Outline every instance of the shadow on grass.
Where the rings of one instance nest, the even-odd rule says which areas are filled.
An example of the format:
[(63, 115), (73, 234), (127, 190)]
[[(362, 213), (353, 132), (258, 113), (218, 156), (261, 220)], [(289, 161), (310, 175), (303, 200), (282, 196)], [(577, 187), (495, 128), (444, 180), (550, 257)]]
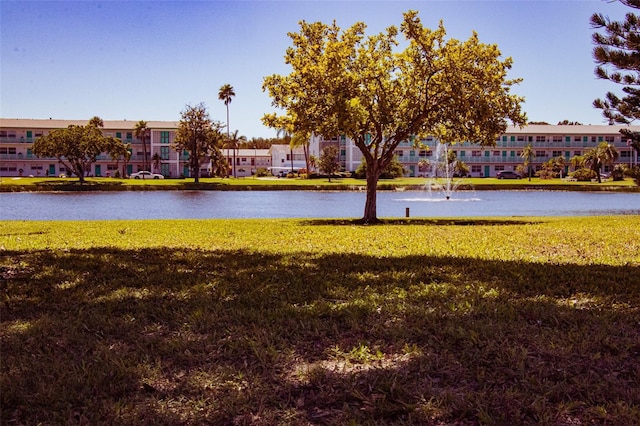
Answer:
[(244, 251), (158, 250), (102, 249), (2, 254), (2, 351), (2, 423), (175, 424), (391, 424), (474, 424), (478, 423), (555, 424), (603, 423), (632, 424), (640, 422), (640, 287), (638, 267), (558, 265), (441, 257), (381, 258), (358, 255), (276, 255)]
[[(451, 226), (482, 226), (525, 225), (542, 223), (542, 220), (525, 220), (514, 218), (487, 219), (481, 218), (464, 218), (460, 219), (452, 218), (411, 218), (403, 219), (394, 218), (390, 219), (379, 219), (378, 225), (411, 225), (440, 226), (444, 225)], [(304, 225), (314, 226), (335, 225), (345, 225), (354, 226), (358, 225), (365, 226), (371, 226), (362, 222), (362, 219), (311, 219), (300, 221)]]

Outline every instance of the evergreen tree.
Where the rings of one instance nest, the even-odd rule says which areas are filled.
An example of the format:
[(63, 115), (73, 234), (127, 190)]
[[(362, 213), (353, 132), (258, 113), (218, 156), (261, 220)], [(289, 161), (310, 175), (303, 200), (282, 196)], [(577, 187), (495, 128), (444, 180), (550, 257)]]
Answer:
[[(629, 124), (640, 117), (640, 16), (630, 10), (626, 15), (623, 21), (615, 21), (601, 14), (592, 14), (591, 23), (593, 28), (602, 31), (593, 33), (593, 40), (596, 45), (592, 53), (597, 64), (595, 72), (598, 78), (605, 79), (621, 85), (624, 95), (620, 97), (611, 91), (605, 95), (605, 99), (596, 99), (593, 104), (597, 108), (602, 109), (604, 117), (608, 119), (609, 123)], [(627, 140), (629, 145), (636, 151), (636, 155), (640, 156), (640, 132), (632, 132), (627, 128), (620, 131)], [(640, 0), (619, 0), (625, 5), (636, 10), (640, 9)]]

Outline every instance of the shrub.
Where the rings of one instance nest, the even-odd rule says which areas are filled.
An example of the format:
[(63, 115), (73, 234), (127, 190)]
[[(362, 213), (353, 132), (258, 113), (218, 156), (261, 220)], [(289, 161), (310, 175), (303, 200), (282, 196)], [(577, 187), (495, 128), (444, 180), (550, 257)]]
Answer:
[(547, 169), (543, 169), (539, 171), (534, 174), (541, 179), (552, 179), (557, 176), (551, 171)]
[(256, 176), (261, 177), (269, 176), (270, 174), (268, 170), (268, 169), (260, 167), (261, 168), (257, 168), (256, 172)]
[[(402, 177), (404, 175), (405, 171), (402, 165), (395, 156), (382, 172), (380, 176), (381, 179), (386, 179)], [(367, 168), (365, 160), (363, 159), (360, 165), (357, 169), (352, 175), (352, 177), (361, 179), (366, 177), (366, 168)]]
[(627, 168), (626, 165), (618, 164), (612, 169), (611, 176), (613, 181), (620, 181), (624, 180), (624, 178), (625, 172)]
[(570, 175), (574, 178), (579, 181), (589, 181), (597, 177), (595, 172), (592, 170), (584, 168), (582, 168), (575, 171), (571, 174)]

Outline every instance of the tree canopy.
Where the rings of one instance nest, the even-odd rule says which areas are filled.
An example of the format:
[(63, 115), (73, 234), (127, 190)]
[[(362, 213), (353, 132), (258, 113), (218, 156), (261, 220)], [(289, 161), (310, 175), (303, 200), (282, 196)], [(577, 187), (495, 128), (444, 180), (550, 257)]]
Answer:
[[(284, 121), (289, 124), (293, 133), (317, 134), (327, 137), (342, 135), (349, 137), (362, 153), (367, 165), (367, 194), (363, 222), (376, 222), (376, 188), (381, 172), (392, 159), (396, 148), (403, 141), (419, 141), (422, 136), (433, 135), (445, 144), (466, 141), (493, 146), (497, 134), (504, 132), (509, 119), (516, 124), (527, 123), (519, 105), (524, 99), (510, 93), (510, 87), (520, 81), (506, 79), (512, 63), (510, 57), (503, 60), (497, 46), (480, 43), (476, 32), (465, 42), (453, 39), (445, 40), (446, 33), (442, 23), (434, 30), (423, 27), (416, 11), (405, 12), (400, 28), (392, 26), (382, 33), (365, 38), (365, 23), (357, 23), (343, 31), (335, 24), (300, 22), (300, 32), (289, 34), (293, 45), (286, 50), (285, 61), (293, 69), (289, 75), (272, 75), (264, 78), (263, 88), (272, 97), (272, 105), (285, 111), (285, 115), (268, 114), (262, 119), (267, 125), (278, 126)], [(403, 50), (397, 51), (400, 32), (408, 42)]]
[[(592, 37), (595, 44), (593, 54), (596, 64), (595, 74), (599, 78), (611, 81), (622, 86), (623, 97), (609, 91), (603, 99), (596, 99), (593, 104), (596, 108), (601, 109), (605, 118), (612, 124), (628, 124), (640, 118), (640, 16), (633, 12), (628, 12), (623, 21), (615, 21), (602, 14), (594, 14), (591, 18), (591, 26), (601, 32), (595, 32)], [(622, 128), (621, 132), (640, 157), (640, 133)], [(635, 10), (640, 9), (640, 0), (619, 0), (625, 5)]]
[(335, 173), (339, 171), (340, 165), (338, 159), (338, 149), (334, 146), (327, 146), (322, 152), (320, 157), (318, 166), (320, 171), (328, 176), (328, 180), (331, 181), (331, 176)]
[(89, 172), (92, 164), (96, 162), (99, 155), (105, 153), (116, 159), (126, 155), (127, 150), (126, 146), (120, 139), (103, 135), (100, 129), (103, 121), (98, 117), (93, 117), (86, 126), (71, 125), (63, 129), (55, 129), (46, 135), (36, 139), (32, 148), (34, 154), (40, 157), (56, 157), (60, 163), (64, 165), (67, 171), (76, 175), (83, 184), (86, 176)]
[(189, 167), (195, 182), (199, 182), (200, 167), (204, 162), (207, 157), (212, 155), (214, 151), (218, 150), (222, 140), (221, 131), (222, 126), (221, 123), (212, 121), (204, 104), (201, 103), (195, 106), (187, 105), (181, 114), (181, 118), (172, 147), (177, 150), (185, 150), (189, 152)]

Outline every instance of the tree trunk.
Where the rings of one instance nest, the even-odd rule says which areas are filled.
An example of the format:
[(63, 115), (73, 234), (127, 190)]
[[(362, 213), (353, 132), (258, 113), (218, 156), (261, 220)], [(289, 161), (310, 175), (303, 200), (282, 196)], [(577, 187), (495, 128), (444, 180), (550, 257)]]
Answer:
[(307, 178), (309, 178), (311, 173), (309, 169), (310, 169), (309, 158), (308, 147), (309, 149), (309, 144), (307, 141), (303, 147), (305, 158), (305, 162)]
[(143, 168), (144, 170), (148, 170), (147, 154), (146, 135), (144, 135), (142, 136), (143, 148)]
[(293, 173), (293, 151), (291, 147), (290, 150), (290, 155), (291, 169), (291, 173)]
[(366, 200), (365, 204), (364, 215), (361, 222), (365, 224), (372, 224), (380, 222), (377, 217), (377, 187), (379, 176), (379, 171), (377, 162), (374, 160), (371, 164), (367, 164), (367, 177)]

